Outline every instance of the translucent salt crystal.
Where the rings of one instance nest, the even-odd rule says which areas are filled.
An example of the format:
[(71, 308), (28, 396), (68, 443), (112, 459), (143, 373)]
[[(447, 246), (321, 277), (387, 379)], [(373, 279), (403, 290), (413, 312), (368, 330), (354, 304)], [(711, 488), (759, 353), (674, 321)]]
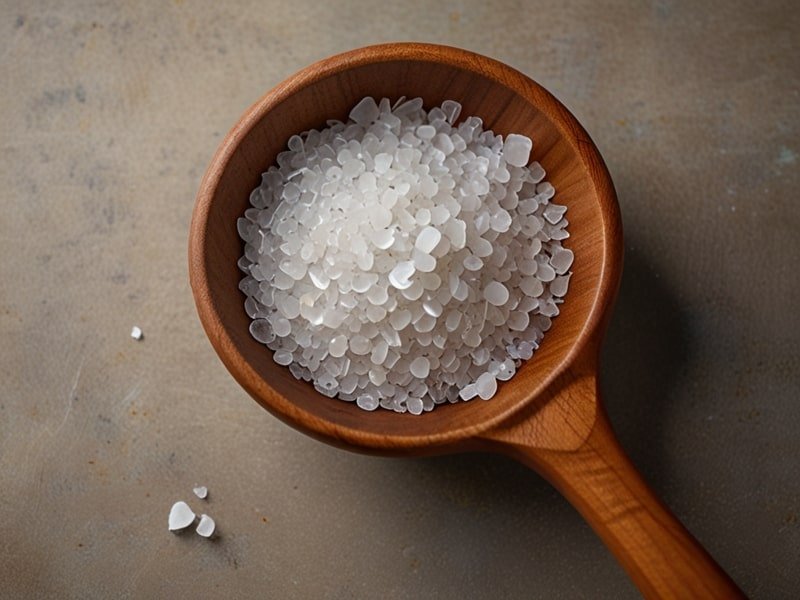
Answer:
[(388, 276), (389, 283), (394, 287), (401, 290), (404, 290), (410, 287), (412, 283), (410, 279), (414, 274), (416, 269), (413, 262), (407, 261), (400, 261), (391, 271)]
[(460, 390), (459, 395), (461, 399), (466, 401), (470, 400), (478, 395), (478, 391), (476, 385), (473, 383), (471, 383), (466, 385)]
[[(544, 201), (548, 200), (552, 198), (555, 192), (554, 187), (548, 181), (544, 181), (536, 185), (536, 191), (537, 197), (540, 201)], [(561, 212), (562, 214), (566, 211), (566, 207), (553, 205), (548, 205), (550, 206), (556, 207), (556, 212)]]
[(136, 340), (141, 340), (143, 337), (143, 333), (141, 329), (137, 326), (133, 326), (131, 332), (131, 337)]
[(393, 154), (384, 153), (380, 153), (375, 156), (373, 160), (374, 164), (374, 168), (376, 173), (381, 174), (386, 173), (392, 164), (393, 158)]
[(389, 227), (392, 222), (392, 214), (389, 209), (379, 204), (371, 206), (370, 210), (370, 221), (375, 229), (381, 229)]
[(497, 390), (497, 382), (494, 376), (491, 373), (487, 372), (479, 376), (475, 383), (475, 387), (480, 399), (487, 400), (493, 397)]
[(563, 217), (568, 207), (550, 204), (544, 209), (543, 214), (544, 218), (549, 222), (554, 225), (558, 223)]
[(515, 374), (516, 370), (514, 362), (510, 359), (505, 359), (499, 366), (496, 378), (501, 381), (506, 381), (510, 379)]
[(348, 341), (346, 336), (342, 335), (337, 335), (332, 337), (329, 344), (329, 352), (331, 356), (335, 357), (339, 357), (343, 356), (346, 352), (348, 345)]
[(446, 100), (442, 103), (441, 107), (446, 116), (448, 123), (453, 124), (455, 123), (460, 113), (462, 108), (461, 104), (455, 101), (450, 100)]
[(352, 109), (348, 117), (360, 125), (368, 125), (377, 119), (380, 113), (378, 106), (374, 99), (371, 97), (365, 97)]
[(556, 277), (550, 284), (550, 292), (555, 296), (560, 298), (566, 295), (568, 288), (570, 276), (568, 275), (562, 275)]
[(362, 394), (357, 397), (356, 402), (359, 408), (368, 411), (373, 411), (378, 408), (379, 403), (379, 399), (374, 396), (370, 394)]
[(415, 248), (421, 252), (426, 254), (430, 254), (440, 241), (442, 236), (439, 230), (430, 226), (428, 226), (423, 228), (417, 236), (415, 243)]
[(382, 322), (385, 317), (387, 313), (386, 309), (381, 306), (378, 306), (373, 304), (373, 305), (368, 306), (365, 312), (368, 320), (373, 323), (377, 323)]
[(300, 280), (305, 276), (307, 268), (307, 264), (302, 262), (301, 260), (286, 260), (281, 262), (279, 268), (286, 274), (295, 280)]
[(273, 356), (274, 362), (280, 365), (285, 366), (289, 365), (293, 360), (292, 353), (284, 349), (280, 349), (275, 351)]
[(414, 415), (420, 415), (423, 411), (423, 400), (419, 398), (414, 397), (410, 397), (407, 401), (406, 405), (408, 412)]
[(534, 348), (532, 344), (526, 341), (524, 341), (519, 344), (517, 348), (518, 350), (519, 358), (526, 360), (530, 359), (532, 357)]
[(385, 340), (377, 343), (373, 348), (370, 358), (372, 363), (380, 365), (387, 359), (389, 347)]
[(496, 232), (503, 233), (509, 230), (512, 222), (512, 217), (506, 210), (502, 209), (492, 215), (490, 221), (490, 227)]
[(495, 281), (488, 284), (484, 290), (483, 297), (490, 303), (496, 306), (502, 306), (509, 300), (509, 291), (503, 284)]
[(518, 167), (523, 167), (528, 164), (532, 147), (532, 140), (526, 136), (515, 134), (510, 134), (505, 139), (503, 147), (503, 156), (508, 164)]
[(370, 235), (370, 240), (379, 250), (385, 250), (391, 247), (394, 242), (394, 232), (390, 229), (379, 229), (374, 231)]
[(350, 348), (353, 353), (357, 355), (364, 355), (369, 354), (372, 346), (370, 340), (361, 335), (354, 335), (350, 341)]
[(548, 282), (552, 281), (555, 277), (555, 271), (548, 263), (544, 263), (539, 265), (537, 272), (537, 277), (543, 282)]
[(249, 330), (252, 336), (258, 341), (262, 343), (268, 343), (275, 339), (275, 335), (269, 322), (264, 319), (255, 319), (250, 323)]
[(421, 378), (426, 378), (429, 373), (429, 362), (427, 358), (423, 357), (418, 357), (412, 361), (410, 365), (410, 371), (414, 377)]
[(419, 138), (423, 140), (431, 140), (436, 134), (436, 130), (434, 126), (428, 125), (422, 125), (417, 128), (416, 133)]
[(427, 333), (433, 330), (436, 324), (436, 319), (428, 314), (425, 314), (413, 324), (415, 330), (420, 333)]
[(555, 251), (554, 252), (550, 260), (550, 264), (558, 275), (563, 275), (569, 269), (572, 264), (575, 256), (571, 250), (562, 248)]
[(284, 317), (278, 316), (273, 319), (272, 324), (272, 329), (275, 334), (280, 337), (285, 337), (289, 335), (292, 327), (290, 321)]
[(194, 522), (196, 515), (186, 503), (182, 501), (174, 503), (170, 511), (168, 519), (168, 527), (170, 531), (177, 531), (186, 528)]
[(411, 323), (411, 314), (409, 310), (403, 309), (392, 312), (389, 317), (389, 321), (391, 325), (394, 329), (399, 331), (403, 329)]
[(492, 255), (494, 248), (492, 244), (487, 239), (480, 237), (472, 241), (470, 247), (474, 254), (480, 258), (486, 258)]
[(386, 380), (386, 374), (385, 370), (379, 367), (374, 368), (369, 370), (368, 375), (369, 380), (373, 385), (378, 386), (382, 385)]
[(459, 311), (452, 311), (448, 313), (445, 321), (445, 325), (446, 329), (450, 332), (455, 331), (458, 327), (461, 321), (462, 317), (462, 313)]
[(525, 331), (529, 324), (529, 317), (526, 312), (516, 311), (512, 311), (507, 318), (506, 323), (509, 329), (513, 331)]
[(372, 267), (374, 263), (374, 255), (370, 252), (361, 252), (357, 254), (356, 263), (359, 268), (364, 271), (369, 271)]
[(544, 290), (542, 281), (535, 277), (532, 276), (523, 278), (520, 283), (520, 288), (526, 296), (535, 297), (540, 297)]
[(473, 271), (478, 271), (482, 268), (484, 264), (482, 259), (474, 255), (470, 254), (464, 258), (463, 263), (466, 270)]
[(442, 304), (435, 299), (428, 300), (424, 300), (422, 305), (425, 312), (432, 317), (437, 318), (442, 314), (443, 309)]
[(413, 262), (415, 269), (421, 272), (426, 273), (432, 272), (436, 267), (436, 259), (431, 255), (415, 249), (413, 253)]
[(445, 233), (450, 240), (453, 248), (457, 250), (463, 248), (466, 243), (466, 223), (459, 219), (453, 219), (448, 221), (446, 226)]
[(367, 298), (372, 305), (380, 306), (385, 304), (388, 300), (388, 293), (387, 288), (382, 285), (373, 284), (368, 290), (366, 294)]
[(469, 294), (469, 288), (463, 280), (459, 280), (456, 291), (452, 294), (453, 298), (459, 301), (464, 301), (468, 298)]

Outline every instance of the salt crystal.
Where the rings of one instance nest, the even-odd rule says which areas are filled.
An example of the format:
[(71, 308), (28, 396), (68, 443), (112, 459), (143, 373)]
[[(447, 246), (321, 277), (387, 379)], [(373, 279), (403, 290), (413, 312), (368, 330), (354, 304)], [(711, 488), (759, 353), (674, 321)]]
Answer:
[(193, 492), (197, 497), (201, 499), (205, 499), (206, 498), (208, 494), (208, 490), (206, 486), (198, 486), (193, 488)]
[(507, 163), (513, 166), (519, 167), (523, 167), (527, 165), (532, 147), (532, 141), (527, 136), (511, 134), (506, 137), (503, 149), (503, 155)]
[(170, 531), (177, 531), (186, 528), (194, 522), (196, 515), (186, 503), (182, 501), (177, 501), (172, 507), (169, 514), (168, 523), (168, 527)]
[(423, 357), (418, 357), (410, 364), (410, 371), (415, 377), (420, 378), (424, 378), (428, 376), (429, 372), (429, 362), (427, 358)]
[(201, 536), (208, 538), (212, 536), (215, 530), (216, 525), (214, 520), (209, 516), (205, 514), (201, 514), (200, 521), (196, 529), (196, 533)]
[[(442, 237), (440, 231), (433, 227), (428, 226), (423, 228), (421, 232), (418, 235), (415, 242), (415, 246), (421, 253), (430, 254), (438, 244)], [(428, 214), (430, 216), (429, 211)]]
[(406, 404), (408, 412), (414, 415), (420, 415), (423, 411), (424, 407), (423, 400), (419, 398), (415, 397), (410, 397)]
[(478, 395), (478, 391), (476, 385), (471, 383), (464, 386), (460, 391), (459, 396), (464, 400), (470, 400)]
[(501, 306), (507, 302), (509, 298), (509, 291), (503, 284), (495, 281), (488, 284), (484, 291), (484, 298), (490, 303), (496, 306)]
[(378, 106), (372, 97), (365, 97), (350, 111), (349, 118), (360, 125), (368, 125), (378, 118), (380, 112)]
[(137, 341), (142, 339), (143, 337), (143, 333), (141, 329), (137, 326), (133, 326), (131, 332), (131, 337)]
[(550, 260), (550, 264), (558, 275), (563, 275), (569, 268), (572, 264), (574, 259), (574, 255), (572, 251), (568, 249), (560, 249), (553, 252), (553, 254)]
[(562, 275), (557, 277), (550, 283), (550, 292), (555, 296), (560, 298), (566, 295), (568, 288), (569, 281), (570, 277), (569, 275)]
[(494, 376), (491, 373), (487, 372), (479, 376), (475, 383), (475, 387), (481, 399), (487, 400), (494, 396), (497, 390), (497, 382)]
[(372, 411), (378, 408), (379, 400), (374, 396), (370, 394), (362, 394), (357, 397), (356, 402), (359, 408), (368, 411)]

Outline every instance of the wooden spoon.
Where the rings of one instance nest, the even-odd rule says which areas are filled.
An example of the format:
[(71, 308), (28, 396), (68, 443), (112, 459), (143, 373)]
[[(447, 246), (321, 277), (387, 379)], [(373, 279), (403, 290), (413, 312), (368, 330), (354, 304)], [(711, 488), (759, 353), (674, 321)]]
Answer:
[[(201, 321), (215, 349), (234, 377), (259, 403), (285, 422), (327, 443), (357, 451), (404, 456), (480, 450), (506, 453), (535, 469), (561, 491), (593, 527), (647, 598), (735, 598), (743, 596), (734, 583), (649, 489), (617, 443), (599, 399), (597, 380), (598, 351), (621, 275), (622, 234), (620, 217), (612, 182), (598, 150), (574, 116), (547, 91), (526, 76), (494, 60), (455, 48), (420, 44), (388, 44), (351, 51), (316, 63), (279, 84), (247, 111), (221, 144), (202, 181), (191, 225), (189, 256), (191, 284)], [(463, 103), (463, 116), (477, 115), (498, 134), (523, 133), (534, 139), (534, 157), (544, 166), (570, 221), (568, 245), (575, 255), (570, 291), (540, 349), (491, 400), (441, 406), (420, 417), (386, 411), (364, 412), (352, 404), (328, 399), (272, 361), (270, 352), (251, 337), (238, 283), (242, 275), (235, 265), (243, 250), (235, 224), (247, 206), (250, 192), (292, 134), (324, 126), (327, 118), (345, 119), (351, 107), (366, 95), (380, 97), (421, 96), (429, 108), (451, 98)]]

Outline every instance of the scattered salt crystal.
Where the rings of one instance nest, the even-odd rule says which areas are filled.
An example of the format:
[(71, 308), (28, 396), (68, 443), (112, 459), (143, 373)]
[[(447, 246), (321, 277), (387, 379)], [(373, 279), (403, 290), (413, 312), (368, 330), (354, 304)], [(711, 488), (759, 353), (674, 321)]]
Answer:
[(461, 104), (448, 100), (426, 114), (421, 98), (392, 102), (365, 98), (352, 109), (348, 123), (330, 121), (327, 128), (296, 134), (250, 196), (251, 206), (235, 224), (246, 248), (237, 265), (246, 274), (238, 286), (247, 296), (245, 303), (252, 336), (272, 350), (275, 362), (288, 367), (293, 376), (310, 381), (321, 394), (352, 402), (364, 410), (385, 409), (417, 415), (433, 409), (436, 404), (494, 396), (498, 382), (512, 378), (519, 362), (532, 356), (566, 294), (574, 254), (560, 245), (567, 236), (566, 207), (550, 203), (555, 191), (539, 162), (530, 162), (533, 143), (526, 135), (494, 136), (476, 116), (459, 121)]
[(172, 507), (169, 514), (168, 525), (170, 531), (177, 531), (186, 528), (194, 522), (196, 515), (186, 503), (182, 501), (177, 501)]
[(215, 530), (216, 525), (214, 520), (209, 516), (205, 514), (201, 514), (200, 521), (196, 529), (196, 533), (201, 536), (208, 538), (212, 536)]
[(143, 337), (143, 333), (141, 329), (137, 326), (133, 326), (131, 332), (131, 337), (136, 340), (141, 340)]
[(201, 499), (205, 499), (206, 498), (208, 494), (208, 490), (206, 486), (199, 486), (193, 488), (193, 492), (197, 497)]

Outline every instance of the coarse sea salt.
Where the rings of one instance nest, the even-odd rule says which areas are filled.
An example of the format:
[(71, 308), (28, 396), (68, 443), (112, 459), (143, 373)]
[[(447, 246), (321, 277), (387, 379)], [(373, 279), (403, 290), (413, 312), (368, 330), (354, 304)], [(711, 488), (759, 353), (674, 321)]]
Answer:
[(274, 362), (288, 367), (295, 377), (311, 382), (322, 395), (354, 403), (368, 412), (379, 408), (419, 415), (443, 403), (492, 398), (501, 382), (509, 380), (539, 346), (567, 292), (574, 254), (560, 243), (567, 238), (566, 206), (552, 203), (555, 192), (539, 162), (531, 162), (532, 139), (513, 133), (504, 138), (484, 129), (480, 117), (459, 118), (462, 105), (449, 99), (426, 113), (421, 98), (377, 101), (367, 96), (354, 107), (347, 122), (329, 121), (326, 128), (293, 135), (250, 197), (250, 206), (236, 224), (246, 249), (238, 264), (245, 274), (240, 283), (252, 336), (272, 350)]

